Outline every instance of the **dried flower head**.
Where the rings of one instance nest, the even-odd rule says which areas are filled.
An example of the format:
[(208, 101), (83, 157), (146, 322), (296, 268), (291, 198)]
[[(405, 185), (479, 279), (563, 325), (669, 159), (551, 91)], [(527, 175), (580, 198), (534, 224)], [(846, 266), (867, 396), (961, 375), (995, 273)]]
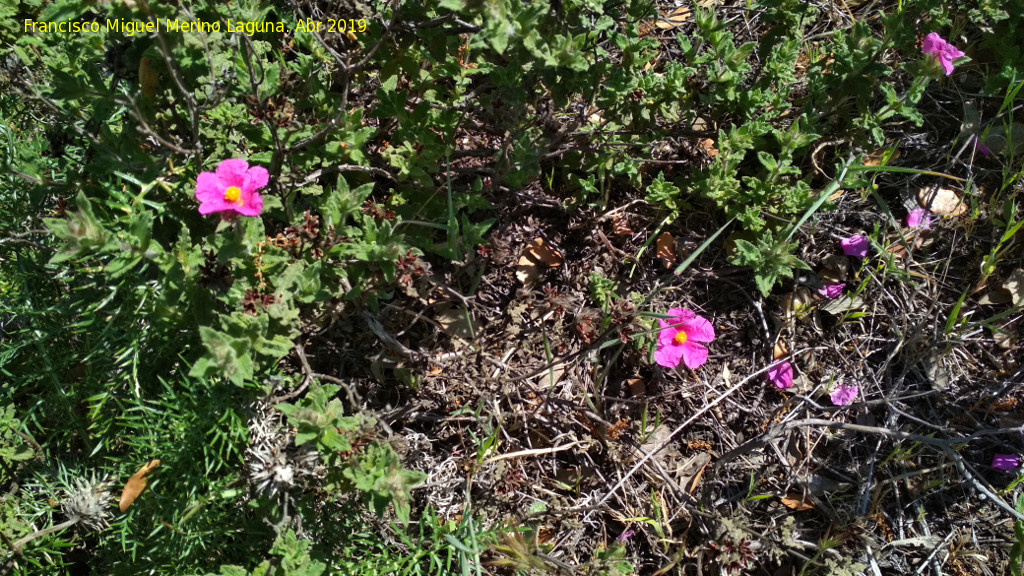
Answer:
[(79, 523), (94, 531), (99, 531), (108, 527), (109, 508), (112, 501), (109, 489), (112, 485), (108, 480), (98, 481), (93, 477), (88, 480), (77, 478), (74, 483), (74, 489), (68, 491), (67, 496), (61, 503), (62, 510), (72, 520), (77, 519)]
[(281, 424), (280, 415), (271, 408), (262, 404), (257, 406), (256, 413), (249, 423), (250, 437), (249, 445), (246, 451), (246, 460), (251, 483), (257, 493), (275, 499), (284, 496), (302, 478), (313, 475), (319, 454), (309, 445), (296, 447), (292, 441), (292, 437)]

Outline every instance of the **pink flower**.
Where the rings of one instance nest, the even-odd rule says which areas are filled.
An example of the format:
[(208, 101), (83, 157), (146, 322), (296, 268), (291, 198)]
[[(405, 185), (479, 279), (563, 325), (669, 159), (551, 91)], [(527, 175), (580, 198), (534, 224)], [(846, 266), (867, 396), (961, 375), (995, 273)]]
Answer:
[(697, 368), (706, 362), (709, 350), (697, 343), (709, 343), (715, 339), (714, 329), (708, 320), (687, 309), (673, 308), (668, 311), (669, 321), (658, 319), (660, 330), (656, 349), (654, 356), (656, 363), (664, 367), (675, 368), (681, 361), (690, 369)]
[(823, 288), (818, 290), (818, 293), (824, 297), (830, 299), (835, 299), (842, 295), (842, 293), (845, 287), (845, 283), (839, 283), (826, 285)]
[(831, 392), (830, 397), (833, 404), (837, 406), (843, 406), (848, 404), (855, 399), (859, 391), (859, 387), (855, 385), (847, 386), (842, 385), (838, 386)]
[(908, 212), (907, 220), (906, 220), (908, 228), (921, 229), (930, 229), (930, 216), (927, 210), (923, 208), (917, 208)]
[(215, 173), (203, 172), (197, 177), (196, 198), (200, 203), (199, 212), (204, 215), (219, 212), (233, 211), (243, 216), (255, 217), (260, 215), (263, 205), (262, 197), (255, 191), (266, 186), (269, 180), (269, 173), (265, 168), (257, 166), (250, 168), (244, 159), (230, 159), (220, 162)]
[(1020, 462), (1018, 455), (1003, 454), (995, 454), (991, 466), (994, 470), (1007, 471), (1019, 468)]
[(792, 365), (788, 362), (781, 362), (774, 365), (768, 369), (767, 374), (768, 381), (774, 386), (779, 389), (787, 389), (792, 387), (793, 373)]
[(868, 239), (862, 235), (857, 235), (845, 239), (841, 241), (841, 246), (845, 255), (860, 258), (866, 257), (870, 244)]
[(953, 61), (966, 55), (961, 51), (943, 39), (937, 33), (933, 32), (927, 35), (923, 41), (922, 52), (927, 55), (933, 55), (941, 65), (946, 76), (950, 76), (954, 68)]

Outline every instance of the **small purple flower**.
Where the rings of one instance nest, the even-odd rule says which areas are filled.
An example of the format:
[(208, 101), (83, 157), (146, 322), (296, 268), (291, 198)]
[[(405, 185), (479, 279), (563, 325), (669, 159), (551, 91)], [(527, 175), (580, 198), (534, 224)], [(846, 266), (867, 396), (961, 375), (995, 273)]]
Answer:
[(841, 241), (841, 246), (845, 255), (859, 258), (863, 258), (867, 256), (870, 244), (868, 238), (862, 235), (857, 235), (845, 239)]
[(818, 293), (824, 297), (830, 299), (835, 299), (842, 295), (842, 293), (845, 287), (845, 283), (838, 283), (836, 284), (829, 284), (818, 290)]
[(976, 135), (974, 138), (974, 145), (977, 152), (983, 156), (987, 157), (991, 155), (991, 150), (981, 142), (981, 141)]
[(991, 467), (996, 470), (1005, 471), (1013, 470), (1019, 467), (1020, 463), (1020, 459), (1018, 455), (1004, 454), (995, 454), (992, 463)]
[(787, 389), (792, 387), (793, 373), (793, 369), (791, 363), (787, 362), (782, 362), (774, 365), (767, 370), (767, 380), (774, 386), (779, 389)]
[(616, 544), (621, 545), (626, 544), (624, 543), (636, 533), (633, 529), (627, 529), (619, 536), (615, 540)]
[(953, 61), (966, 55), (958, 49), (934, 32), (927, 34), (922, 45), (922, 52), (927, 55), (933, 55), (941, 65), (946, 76), (950, 76), (954, 68)]
[(928, 211), (923, 208), (916, 208), (908, 213), (906, 221), (908, 227), (914, 229), (921, 229), (925, 230), (930, 229), (930, 216)]
[(859, 387), (855, 385), (847, 386), (841, 385), (838, 386), (831, 392), (830, 397), (833, 404), (837, 406), (845, 406), (855, 399), (859, 391)]

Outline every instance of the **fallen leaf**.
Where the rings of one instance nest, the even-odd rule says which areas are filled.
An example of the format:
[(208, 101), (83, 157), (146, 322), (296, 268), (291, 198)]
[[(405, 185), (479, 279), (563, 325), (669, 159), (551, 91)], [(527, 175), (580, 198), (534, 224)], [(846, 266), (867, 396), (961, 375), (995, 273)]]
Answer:
[(833, 203), (839, 200), (845, 193), (845, 189), (838, 189), (830, 195), (828, 200)]
[(787, 496), (780, 498), (782, 504), (788, 508), (795, 511), (805, 511), (814, 509), (815, 506), (809, 495), (795, 495), (791, 494)]
[(675, 241), (672, 235), (668, 232), (664, 232), (656, 239), (656, 255), (662, 262), (665, 269), (669, 268), (676, 262), (675, 247)]
[(123, 490), (119, 502), (119, 510), (123, 513), (129, 508), (146, 487), (147, 482), (146, 477), (161, 464), (159, 459), (153, 459), (138, 470), (135, 474), (130, 477)]
[(660, 14), (656, 24), (657, 28), (664, 30), (669, 30), (677, 28), (687, 21), (692, 15), (692, 9), (687, 6), (682, 6), (666, 14)]
[(613, 234), (617, 236), (630, 236), (633, 232), (629, 225), (628, 221), (624, 216), (616, 215), (613, 219)]
[(629, 388), (630, 392), (632, 396), (641, 396), (645, 394), (646, 388), (644, 380), (640, 378), (635, 378), (627, 380), (627, 384)]
[(713, 159), (718, 156), (719, 152), (715, 146), (714, 147), (715, 141), (710, 138), (706, 138), (699, 141), (699, 146), (702, 151), (709, 157)]
[(776, 360), (785, 356), (788, 354), (788, 350), (785, 344), (782, 340), (778, 340), (775, 344), (773, 350), (773, 359)]
[(562, 254), (548, 245), (543, 239), (538, 237), (529, 244), (524, 250), (518, 261), (516, 272), (517, 278), (527, 287), (531, 286), (537, 282), (545, 269), (561, 266), (563, 261)]
[(922, 188), (918, 193), (918, 200), (921, 206), (927, 209), (933, 214), (942, 215), (961, 216), (967, 212), (968, 206), (956, 192), (950, 189), (936, 186)]

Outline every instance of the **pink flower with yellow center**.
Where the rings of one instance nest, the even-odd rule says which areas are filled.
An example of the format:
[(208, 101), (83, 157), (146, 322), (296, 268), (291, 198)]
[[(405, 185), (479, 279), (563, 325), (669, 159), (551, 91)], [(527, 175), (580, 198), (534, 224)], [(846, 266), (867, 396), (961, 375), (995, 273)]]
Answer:
[(670, 318), (658, 320), (660, 330), (654, 357), (657, 364), (670, 368), (677, 367), (681, 360), (687, 368), (696, 369), (706, 362), (708, 355), (708, 349), (699, 343), (709, 343), (715, 339), (714, 329), (708, 320), (687, 309), (673, 308), (668, 311)]
[(255, 166), (250, 168), (247, 162), (241, 159), (229, 159), (221, 162), (217, 167), (215, 172), (203, 172), (197, 177), (196, 198), (200, 202), (199, 211), (203, 215), (219, 212), (234, 212), (243, 216), (255, 217), (260, 215), (263, 205), (263, 201), (257, 190), (266, 186), (269, 180), (269, 173), (264, 167)]

